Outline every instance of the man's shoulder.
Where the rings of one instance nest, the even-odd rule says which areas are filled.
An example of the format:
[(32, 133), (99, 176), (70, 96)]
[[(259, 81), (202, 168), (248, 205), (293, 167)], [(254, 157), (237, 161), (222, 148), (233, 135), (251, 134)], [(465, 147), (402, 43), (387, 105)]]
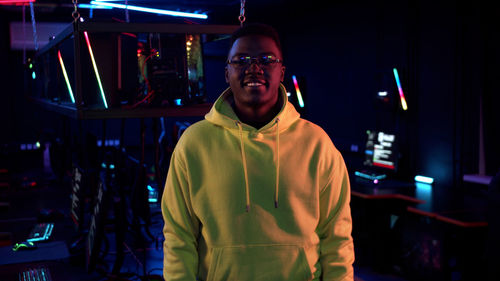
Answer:
[(297, 121), (297, 130), (301, 132), (304, 137), (308, 138), (307, 142), (311, 145), (314, 144), (318, 145), (322, 147), (328, 148), (328, 150), (336, 153), (337, 149), (334, 144), (329, 134), (319, 125), (311, 121), (301, 118)]
[(297, 128), (301, 130), (305, 133), (310, 134), (315, 137), (326, 138), (330, 140), (329, 136), (326, 132), (320, 125), (316, 124), (311, 121), (301, 118), (299, 118), (297, 124)]
[(200, 120), (188, 126), (184, 132), (182, 136), (185, 137), (190, 137), (205, 133), (206, 131), (211, 129), (211, 123), (206, 120)]
[(193, 143), (194, 142), (198, 142), (203, 139), (205, 138), (212, 133), (214, 129), (214, 125), (208, 121), (206, 120), (201, 120), (192, 124), (188, 127), (185, 130), (179, 140), (179, 144), (184, 145), (189, 145)]

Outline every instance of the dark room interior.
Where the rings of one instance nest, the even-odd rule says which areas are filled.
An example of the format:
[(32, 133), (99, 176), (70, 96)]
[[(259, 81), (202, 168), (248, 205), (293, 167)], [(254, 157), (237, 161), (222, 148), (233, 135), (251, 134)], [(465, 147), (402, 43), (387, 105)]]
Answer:
[(497, 108), (500, 103), (500, 24), (500, 10), (489, 1), (389, 1), (179, 0), (112, 1), (0, 0), (0, 80), (1, 90), (0, 209), (0, 280), (163, 280), (163, 224), (160, 203), (172, 153), (181, 134), (192, 124), (202, 119), (228, 84), (224, 78), (231, 33), (244, 21), (269, 24), (279, 32), (286, 69), (283, 83), (291, 102), (303, 118), (321, 126), (345, 159), (351, 188), (352, 235), (355, 249), (354, 280), (500, 280), (500, 231), (498, 218), (500, 202), (500, 115)]

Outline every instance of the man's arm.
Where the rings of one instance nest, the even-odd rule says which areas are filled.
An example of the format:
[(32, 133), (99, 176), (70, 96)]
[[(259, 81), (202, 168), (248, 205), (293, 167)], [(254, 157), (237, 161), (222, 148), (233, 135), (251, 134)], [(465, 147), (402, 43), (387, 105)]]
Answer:
[(171, 160), (164, 191), (162, 198), (161, 208), (165, 224), (163, 231), (165, 238), (164, 247), (164, 263), (163, 274), (166, 281), (173, 280), (187, 280), (191, 281), (196, 280), (198, 265), (197, 239), (199, 231), (199, 224), (192, 210), (188, 186), (188, 180), (186, 171), (186, 167), (177, 154), (174, 152)]
[(354, 248), (351, 234), (352, 230), (352, 224), (351, 213), (349, 204), (350, 200), (350, 186), (348, 173), (343, 159), (339, 152), (334, 159), (331, 175), (326, 185), (321, 191), (320, 196), (320, 221), (318, 229), (318, 233), (320, 238), (320, 261), (322, 268), (322, 280), (353, 280), (353, 276)]

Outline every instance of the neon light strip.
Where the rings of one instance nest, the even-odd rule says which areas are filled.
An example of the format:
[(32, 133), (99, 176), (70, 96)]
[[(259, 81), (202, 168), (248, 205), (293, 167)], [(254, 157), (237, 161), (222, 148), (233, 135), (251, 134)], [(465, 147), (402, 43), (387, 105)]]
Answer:
[(397, 85), (400, 97), (401, 103), (403, 110), (407, 110), (407, 105), (403, 91), (400, 81), (397, 69), (395, 68), (393, 68), (393, 71)]
[(48, 240), (50, 237), (51, 236), (54, 225), (53, 223), (49, 223), (46, 228), (44, 233), (43, 236), (37, 237), (35, 237), (25, 240), (29, 242), (34, 242)]
[(115, 8), (125, 9), (151, 13), (166, 15), (182, 17), (195, 18), (202, 19), (206, 19), (209, 17), (205, 14), (190, 13), (184, 12), (174, 11), (168, 10), (158, 9), (143, 7), (130, 5), (118, 4), (111, 3), (98, 1), (91, 1), (90, 4), (93, 5), (107, 6)]
[(79, 9), (80, 8), (95, 9), (113, 9), (113, 7), (111, 7), (100, 5), (83, 4), (78, 4)]
[(415, 176), (414, 180), (417, 182), (425, 183), (430, 184), (432, 184), (434, 180), (433, 178), (432, 178), (418, 175), (416, 176)]
[(0, 0), (0, 4), (9, 5), (7, 4), (17, 5), (31, 3), (36, 1), (34, 0)]
[(297, 80), (295, 75), (292, 75), (292, 77), (296, 92), (299, 105), (299, 106), (303, 108), (304, 107), (304, 103), (302, 97), (298, 84)]
[(59, 50), (58, 51), (58, 56), (59, 60), (62, 70), (65, 80), (67, 88), (68, 88), (68, 92), (69, 92), (72, 103), (75, 103), (75, 101), (71, 86), (68, 78), (64, 63), (62, 57), (62, 56)]
[(84, 34), (89, 51), (90, 55), (94, 70), (97, 80), (101, 94), (102, 99), (105, 107), (107, 110), (108, 106), (106, 101), (106, 97), (102, 86), (101, 80), (99, 75), (97, 66), (94, 58), (93, 53), (89, 39), (87, 31), (84, 31)]
[(374, 167), (375, 166), (391, 169), (395, 169), (394, 165), (382, 164), (383, 163), (373, 162)]

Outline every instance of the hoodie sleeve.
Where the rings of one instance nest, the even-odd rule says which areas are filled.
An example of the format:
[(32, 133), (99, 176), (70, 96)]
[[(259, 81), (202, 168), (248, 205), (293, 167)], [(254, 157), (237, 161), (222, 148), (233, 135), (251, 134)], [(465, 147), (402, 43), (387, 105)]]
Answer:
[(189, 191), (189, 182), (184, 163), (177, 153), (174, 151), (170, 164), (165, 187), (162, 198), (161, 208), (165, 224), (163, 230), (165, 238), (163, 247), (164, 251), (164, 261), (163, 274), (166, 281), (173, 280), (196, 280), (198, 265), (197, 238), (199, 231), (199, 223), (192, 209)]
[(337, 150), (329, 180), (321, 191), (320, 196), (320, 220), (318, 232), (320, 239), (320, 261), (322, 269), (322, 280), (353, 280), (353, 276), (354, 248), (351, 234), (352, 228), (352, 223), (350, 207), (350, 186), (348, 173), (343, 158)]

